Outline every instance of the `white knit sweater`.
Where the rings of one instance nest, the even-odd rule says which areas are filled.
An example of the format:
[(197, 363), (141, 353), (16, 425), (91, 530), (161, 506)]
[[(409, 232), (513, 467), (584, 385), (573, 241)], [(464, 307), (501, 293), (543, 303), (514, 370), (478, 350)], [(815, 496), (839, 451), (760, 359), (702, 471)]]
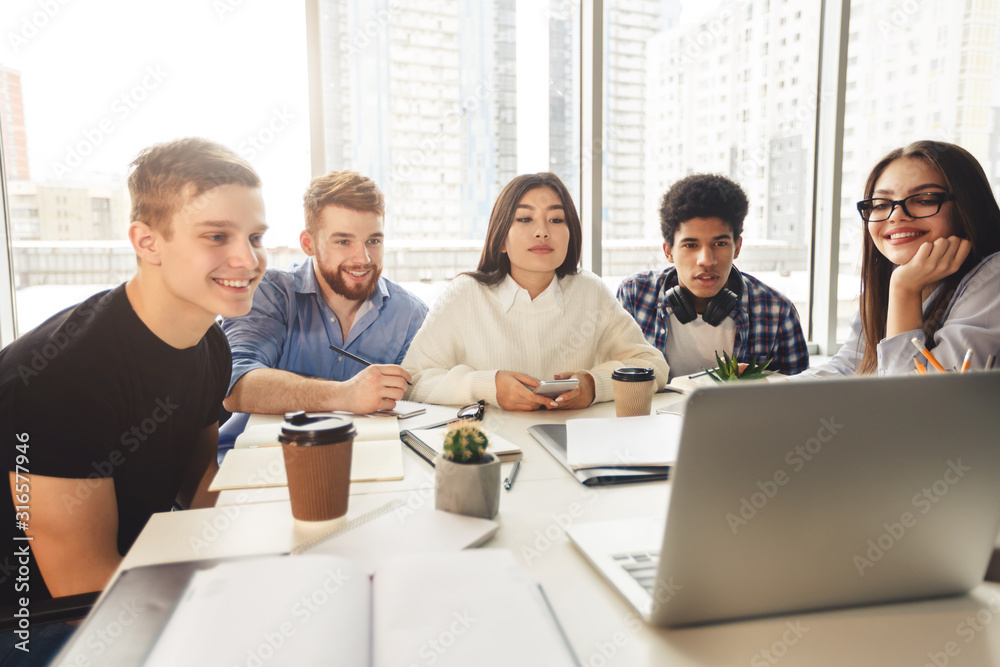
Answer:
[(486, 287), (469, 276), (457, 276), (435, 304), (411, 344), (402, 365), (413, 375), (413, 385), (406, 398), (417, 401), (451, 405), (470, 403), (482, 399), (497, 405), (495, 375), (500, 370), (521, 372), (537, 379), (551, 379), (555, 373), (589, 371), (595, 380), (595, 403), (613, 399), (611, 372), (621, 366), (654, 367), (658, 389), (664, 385), (669, 371), (663, 355), (646, 341), (638, 325), (596, 275), (583, 271), (553, 281), (535, 300), (509, 276), (497, 287)]

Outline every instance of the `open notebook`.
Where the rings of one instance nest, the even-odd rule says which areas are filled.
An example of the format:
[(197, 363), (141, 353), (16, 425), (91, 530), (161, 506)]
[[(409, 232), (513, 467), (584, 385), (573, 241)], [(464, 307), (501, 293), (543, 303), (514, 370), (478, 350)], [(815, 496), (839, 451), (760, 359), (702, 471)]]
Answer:
[[(277, 556), (222, 562), (204, 570), (169, 572), (190, 564), (133, 569), (124, 574), (98, 607), (112, 605), (120, 615), (116, 594), (128, 588), (129, 579), (183, 578), (180, 596), (131, 599), (131, 608), (150, 609), (154, 617), (160, 604), (173, 608), (147, 634), (145, 645), (135, 649), (136, 661), (124, 660), (113, 664), (142, 664), (148, 667), (187, 665), (335, 665), (347, 667), (391, 666), (415, 664), (496, 666), (525, 665), (569, 666), (578, 664), (539, 586), (517, 565), (512, 553), (500, 549), (413, 554), (382, 562), (372, 577), (352, 559), (327, 555)], [(71, 641), (60, 657), (70, 659), (83, 641)]]
[[(249, 426), (236, 440), (236, 447), (227, 453), (210, 487), (210, 491), (288, 486), (282, 451), (278, 438), (283, 422), (276, 419), (270, 422)], [(354, 419), (354, 424), (358, 433), (353, 444), (351, 470), (351, 482), (391, 480), (403, 479), (404, 473), (401, 446), (396, 418), (388, 417)]]

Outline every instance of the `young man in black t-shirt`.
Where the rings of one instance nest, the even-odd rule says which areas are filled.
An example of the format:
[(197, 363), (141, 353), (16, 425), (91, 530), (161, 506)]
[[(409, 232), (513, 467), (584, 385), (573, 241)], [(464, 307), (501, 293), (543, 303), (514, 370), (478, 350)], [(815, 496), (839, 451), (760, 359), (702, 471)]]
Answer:
[(226, 148), (201, 139), (185, 139), (151, 147), (136, 157), (128, 182), (133, 205), (129, 235), (139, 266), (129, 282), (62, 311), (0, 352), (0, 412), (11, 493), (1, 494), (9, 534), (0, 553), (3, 608), (18, 611), (36, 600), (101, 590), (152, 513), (169, 510), (175, 501), (186, 507), (210, 506), (216, 498), (206, 490), (216, 469), (218, 416), (231, 371), (229, 347), (215, 317), (246, 315), (267, 262), (260, 238), (266, 228), (259, 178), (249, 165)]

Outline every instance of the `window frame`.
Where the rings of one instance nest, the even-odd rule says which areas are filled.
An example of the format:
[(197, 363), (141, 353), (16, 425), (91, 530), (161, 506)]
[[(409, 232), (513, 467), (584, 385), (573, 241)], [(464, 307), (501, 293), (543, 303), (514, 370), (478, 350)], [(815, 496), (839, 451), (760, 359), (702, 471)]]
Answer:
[(13, 252), (11, 223), (4, 151), (4, 129), (0, 118), (0, 213), (3, 219), (3, 223), (0, 227), (0, 350), (13, 341), (17, 335), (17, 319), (14, 289), (15, 285), (13, 270)]
[[(850, 0), (822, 0), (819, 52), (820, 81), (816, 99), (815, 161), (813, 189), (809, 273), (809, 313), (802, 314), (808, 340), (820, 354), (833, 354), (839, 346), (836, 340), (837, 281), (839, 260), (840, 210), (848, 42), (850, 37)], [(581, 26), (580, 155), (587, 156), (580, 169), (580, 193), (580, 210), (584, 233), (583, 267), (602, 275), (603, 226), (600, 214), (602, 209), (603, 125), (603, 78), (604, 0), (581, 0)], [(321, 17), (319, 0), (305, 0), (308, 61), (311, 169), (314, 176), (325, 172), (325, 161), (319, 23)], [(0, 346), (8, 345), (17, 335), (12, 237), (6, 169), (2, 153), (3, 133), (0, 127), (0, 201), (3, 217), (0, 239)]]

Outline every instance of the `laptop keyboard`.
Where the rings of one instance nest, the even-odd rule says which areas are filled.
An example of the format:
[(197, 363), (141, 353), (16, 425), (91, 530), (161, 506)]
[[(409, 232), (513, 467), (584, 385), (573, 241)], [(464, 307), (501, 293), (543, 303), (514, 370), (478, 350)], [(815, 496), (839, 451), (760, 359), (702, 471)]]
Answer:
[(648, 592), (652, 595), (656, 582), (656, 576), (660, 555), (659, 551), (642, 551), (638, 552), (617, 554), (612, 556), (617, 563)]

